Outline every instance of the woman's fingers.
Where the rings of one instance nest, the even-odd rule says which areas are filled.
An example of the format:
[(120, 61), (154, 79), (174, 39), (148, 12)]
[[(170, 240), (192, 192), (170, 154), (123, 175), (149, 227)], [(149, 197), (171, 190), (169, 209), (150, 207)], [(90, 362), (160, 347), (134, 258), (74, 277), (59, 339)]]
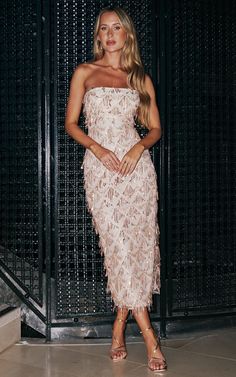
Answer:
[(143, 147), (141, 148), (142, 150), (140, 150), (140, 145), (136, 144), (123, 156), (123, 157), (121, 161), (120, 166), (118, 173), (122, 176), (127, 175), (132, 173), (136, 166), (143, 152)]
[(120, 165), (120, 161), (117, 157), (113, 152), (109, 152), (101, 159), (102, 163), (111, 171), (118, 171)]
[(117, 171), (116, 165), (111, 161), (105, 161), (104, 164), (108, 170), (113, 171)]
[(109, 157), (110, 157), (109, 160), (110, 161), (111, 159), (111, 163), (113, 167), (117, 170), (119, 169), (120, 165), (120, 161), (115, 154), (112, 153)]
[(133, 161), (129, 162), (125, 160), (121, 162), (121, 167), (120, 165), (119, 173), (121, 176), (125, 176), (129, 174), (131, 174), (134, 169), (135, 164), (132, 162)]
[(123, 176), (127, 176), (127, 175), (132, 173), (136, 165), (136, 163), (133, 159), (128, 156), (123, 157), (122, 161), (120, 161), (116, 155), (111, 151), (106, 149), (107, 153), (104, 153), (103, 157), (101, 159), (102, 162), (106, 168), (110, 171), (114, 171), (118, 173), (119, 175)]
[(110, 156), (118, 167), (120, 166), (120, 161), (117, 156), (113, 153), (112, 152)]
[(123, 165), (122, 171), (122, 175), (125, 176), (128, 174), (130, 166), (128, 163), (128, 162), (125, 161)]

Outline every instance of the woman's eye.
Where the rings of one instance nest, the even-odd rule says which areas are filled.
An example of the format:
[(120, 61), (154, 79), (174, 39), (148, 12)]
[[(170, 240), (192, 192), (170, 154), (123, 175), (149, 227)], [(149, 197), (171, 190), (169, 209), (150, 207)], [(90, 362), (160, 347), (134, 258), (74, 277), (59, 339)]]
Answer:
[[(99, 29), (102, 31), (106, 31), (107, 29), (107, 27), (105, 26), (103, 26)], [(114, 26), (114, 30), (117, 31), (121, 29), (121, 27), (119, 26)]]

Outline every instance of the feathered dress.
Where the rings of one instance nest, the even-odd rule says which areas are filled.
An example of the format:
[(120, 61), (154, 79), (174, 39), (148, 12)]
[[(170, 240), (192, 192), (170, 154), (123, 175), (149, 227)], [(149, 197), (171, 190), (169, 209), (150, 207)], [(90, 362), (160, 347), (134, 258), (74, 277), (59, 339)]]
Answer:
[[(86, 148), (82, 166), (84, 170), (84, 186), (88, 210), (91, 214), (94, 228), (99, 237), (99, 245), (101, 252), (104, 256), (104, 266), (107, 278), (107, 292), (111, 294), (114, 304), (114, 308), (126, 308), (132, 311), (142, 309), (146, 307), (150, 310), (153, 293), (160, 294), (160, 267), (159, 228), (157, 219), (158, 203), (158, 196), (157, 175), (149, 151), (145, 149), (132, 173), (122, 177), (106, 168), (103, 164), (90, 150)], [(96, 87), (85, 92), (83, 103), (83, 109), (88, 135), (101, 145), (113, 151), (120, 160), (131, 147), (139, 141), (140, 137), (135, 127), (134, 119), (140, 100), (138, 91), (128, 88)]]

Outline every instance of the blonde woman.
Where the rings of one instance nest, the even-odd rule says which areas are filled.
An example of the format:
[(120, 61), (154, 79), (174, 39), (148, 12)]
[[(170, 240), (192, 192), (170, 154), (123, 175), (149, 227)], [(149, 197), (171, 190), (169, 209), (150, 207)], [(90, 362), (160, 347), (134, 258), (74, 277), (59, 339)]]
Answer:
[[(160, 268), (159, 229), (157, 221), (157, 211), (158, 189), (155, 169), (148, 149), (154, 145), (161, 137), (160, 121), (153, 84), (149, 76), (145, 74), (138, 47), (135, 29), (132, 21), (125, 11), (120, 8), (105, 8), (98, 14), (94, 31), (94, 60), (78, 65), (72, 76), (66, 114), (65, 129), (72, 138), (86, 148), (82, 167), (84, 171), (84, 185), (88, 209), (91, 213), (94, 227), (99, 236), (99, 245), (104, 258), (107, 279), (107, 292), (111, 293), (117, 315), (113, 325), (113, 334), (110, 355), (114, 362), (126, 358), (127, 352), (124, 335), (125, 327), (129, 311), (131, 311), (143, 335), (147, 349), (148, 367), (153, 371), (162, 371), (168, 368), (156, 336), (150, 322), (149, 314), (153, 293), (160, 294)], [(135, 127), (135, 118), (150, 131), (141, 139)], [(82, 107), (86, 122), (88, 135), (77, 125)]]

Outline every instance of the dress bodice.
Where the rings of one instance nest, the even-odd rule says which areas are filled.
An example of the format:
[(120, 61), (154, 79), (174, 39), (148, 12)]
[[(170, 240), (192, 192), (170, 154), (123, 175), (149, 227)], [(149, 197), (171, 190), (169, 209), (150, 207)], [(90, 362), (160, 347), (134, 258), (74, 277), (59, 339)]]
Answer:
[(83, 113), (85, 117), (85, 125), (88, 129), (88, 135), (93, 138), (104, 146), (109, 147), (113, 145), (117, 145), (118, 142), (125, 145), (129, 145), (141, 139), (140, 138), (135, 127), (135, 123), (134, 119), (140, 102), (139, 94), (137, 90), (129, 88), (99, 87), (89, 89), (85, 94), (83, 101)]
[(83, 112), (86, 118), (86, 126), (95, 126), (94, 122), (95, 120), (96, 126), (99, 126), (100, 120), (104, 125), (104, 118), (114, 118), (116, 122), (118, 119), (120, 123), (127, 123), (127, 121), (133, 123), (133, 119), (136, 113), (140, 100), (138, 91), (134, 89), (128, 88), (99, 87), (89, 89), (85, 94), (83, 102), (84, 106)]

